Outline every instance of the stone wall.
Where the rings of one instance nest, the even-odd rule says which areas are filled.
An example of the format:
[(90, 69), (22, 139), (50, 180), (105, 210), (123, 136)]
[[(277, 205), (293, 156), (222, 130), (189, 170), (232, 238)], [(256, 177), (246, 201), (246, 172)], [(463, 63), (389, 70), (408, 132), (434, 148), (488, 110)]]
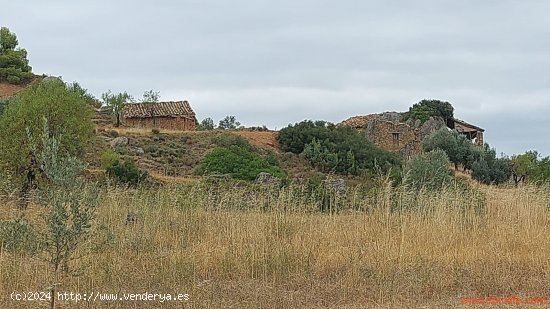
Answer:
[(140, 128), (154, 128), (166, 130), (181, 131), (190, 131), (195, 130), (195, 126), (196, 124), (194, 119), (192, 119), (181, 117), (150, 117), (146, 118), (123, 118), (121, 122), (123, 126), (127, 127)]
[(419, 153), (421, 149), (419, 135), (417, 130), (405, 123), (400, 123), (377, 119), (366, 124), (364, 130), (366, 138), (382, 149), (392, 152), (400, 154), (402, 157), (407, 158)]

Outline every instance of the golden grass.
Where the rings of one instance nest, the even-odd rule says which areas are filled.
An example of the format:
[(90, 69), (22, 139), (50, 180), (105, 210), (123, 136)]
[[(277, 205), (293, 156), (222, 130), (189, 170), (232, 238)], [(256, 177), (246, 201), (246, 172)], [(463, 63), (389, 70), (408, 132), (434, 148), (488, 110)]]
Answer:
[[(549, 216), (550, 196), (544, 189), (532, 187), (513, 189), (482, 188), (487, 194), (487, 213), (481, 214), (451, 206), (467, 201), (450, 192), (437, 196), (420, 197), (421, 202), (429, 211), (390, 212), (387, 204), (390, 197), (387, 192), (371, 202), (371, 210), (358, 212), (350, 209), (337, 214), (327, 214), (296, 207), (286, 211), (274, 205), (297, 202), (283, 195), (269, 202), (273, 206), (267, 212), (260, 207), (236, 210), (239, 199), (221, 196), (219, 204), (230, 203), (232, 207), (199, 207), (200, 189), (183, 190), (180, 186), (152, 191), (111, 189), (105, 193), (98, 215), (98, 223), (108, 226), (115, 235), (113, 246), (100, 253), (76, 262), (86, 270), (79, 277), (66, 277), (58, 289), (62, 291), (84, 292), (189, 293), (190, 300), (183, 303), (133, 302), (59, 303), (62, 308), (283, 308), (458, 307), (461, 297), (512, 296), (546, 297), (550, 280), (550, 226)], [(29, 303), (10, 301), (9, 296), (12, 291), (44, 291), (51, 283), (51, 275), (46, 264), (39, 259), (0, 252), (0, 308), (29, 308)], [(137, 225), (125, 225), (127, 212), (138, 214)], [(39, 220), (40, 209), (26, 210), (29, 221)], [(5, 211), (1, 214), (4, 219), (15, 216), (17, 211)], [(239, 196), (244, 204), (246, 197), (240, 196), (236, 189), (223, 194)], [(259, 204), (259, 197), (247, 196), (255, 202)]]

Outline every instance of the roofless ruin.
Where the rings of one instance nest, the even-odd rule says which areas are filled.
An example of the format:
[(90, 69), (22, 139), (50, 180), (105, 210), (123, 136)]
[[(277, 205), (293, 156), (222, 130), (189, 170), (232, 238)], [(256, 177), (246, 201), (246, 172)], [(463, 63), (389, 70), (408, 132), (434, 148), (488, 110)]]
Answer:
[(363, 131), (366, 138), (381, 148), (401, 155), (406, 158), (413, 156), (421, 151), (421, 143), (423, 139), (438, 130), (444, 127), (455, 130), (462, 134), (476, 145), (483, 146), (484, 142), (484, 129), (480, 127), (456, 118), (453, 115), (454, 108), (447, 102), (443, 102), (435, 100), (424, 100), (412, 106), (409, 112), (404, 113), (392, 112), (387, 112), (379, 114), (371, 114), (363, 116), (355, 116), (347, 119), (340, 124), (349, 126)]

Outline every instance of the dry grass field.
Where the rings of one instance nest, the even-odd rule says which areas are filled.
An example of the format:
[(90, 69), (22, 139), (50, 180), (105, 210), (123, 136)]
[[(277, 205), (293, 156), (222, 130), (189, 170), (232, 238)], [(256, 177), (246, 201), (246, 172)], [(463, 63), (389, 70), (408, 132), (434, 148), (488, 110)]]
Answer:
[[(461, 298), (488, 297), (548, 297), (550, 278), (550, 193), (545, 189), (534, 187), (511, 189), (479, 187), (486, 195), (487, 211), (475, 211), (475, 198), (449, 190), (438, 194), (393, 192), (391, 187), (368, 198), (360, 198), (351, 190), (342, 208), (333, 213), (318, 212), (315, 203), (307, 199), (296, 198), (297, 191), (288, 190), (272, 194), (267, 190), (256, 190), (257, 194), (250, 194), (254, 188), (221, 188), (214, 193), (211, 187), (199, 183), (154, 189), (107, 189), (103, 194), (95, 223), (110, 229), (112, 243), (101, 251), (73, 261), (80, 273), (59, 278), (57, 290), (82, 293), (188, 293), (190, 300), (169, 302), (149, 301), (105, 301), (57, 302), (58, 308), (411, 308), (460, 307)], [(14, 291), (47, 291), (53, 282), (50, 267), (39, 257), (0, 251), (0, 308), (46, 308), (45, 302), (13, 301), (9, 295)], [(42, 208), (32, 205), (25, 213), (26, 219), (40, 225)], [(21, 215), (14, 205), (8, 203), (1, 207), (2, 220)], [(126, 218), (129, 212), (136, 214), (137, 223), (127, 225)], [(413, 210), (391, 211), (392, 207), (402, 208), (411, 206)]]

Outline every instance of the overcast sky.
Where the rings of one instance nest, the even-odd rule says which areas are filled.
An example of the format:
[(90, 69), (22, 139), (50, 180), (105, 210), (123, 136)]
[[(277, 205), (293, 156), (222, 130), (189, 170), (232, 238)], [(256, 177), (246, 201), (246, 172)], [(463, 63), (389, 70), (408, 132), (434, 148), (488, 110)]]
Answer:
[(486, 129), (486, 140), (501, 153), (513, 154), (534, 148), (550, 156), (550, 121), (550, 17), (550, 1), (464, 0), (456, 1), (278, 0), (116, 1), (0, 0), (0, 24), (17, 34), (20, 46), (28, 50), (30, 63), (35, 73), (62, 76), (65, 81), (77, 81), (96, 96), (109, 89), (129, 92), (138, 98), (148, 88), (160, 91), (162, 100), (189, 100), (199, 119), (211, 117), (216, 121), (231, 113), (245, 125), (266, 125), (274, 130), (305, 119), (321, 119), (339, 122), (351, 116), (387, 111), (403, 111), (423, 98), (447, 100), (453, 104), (456, 116)]

